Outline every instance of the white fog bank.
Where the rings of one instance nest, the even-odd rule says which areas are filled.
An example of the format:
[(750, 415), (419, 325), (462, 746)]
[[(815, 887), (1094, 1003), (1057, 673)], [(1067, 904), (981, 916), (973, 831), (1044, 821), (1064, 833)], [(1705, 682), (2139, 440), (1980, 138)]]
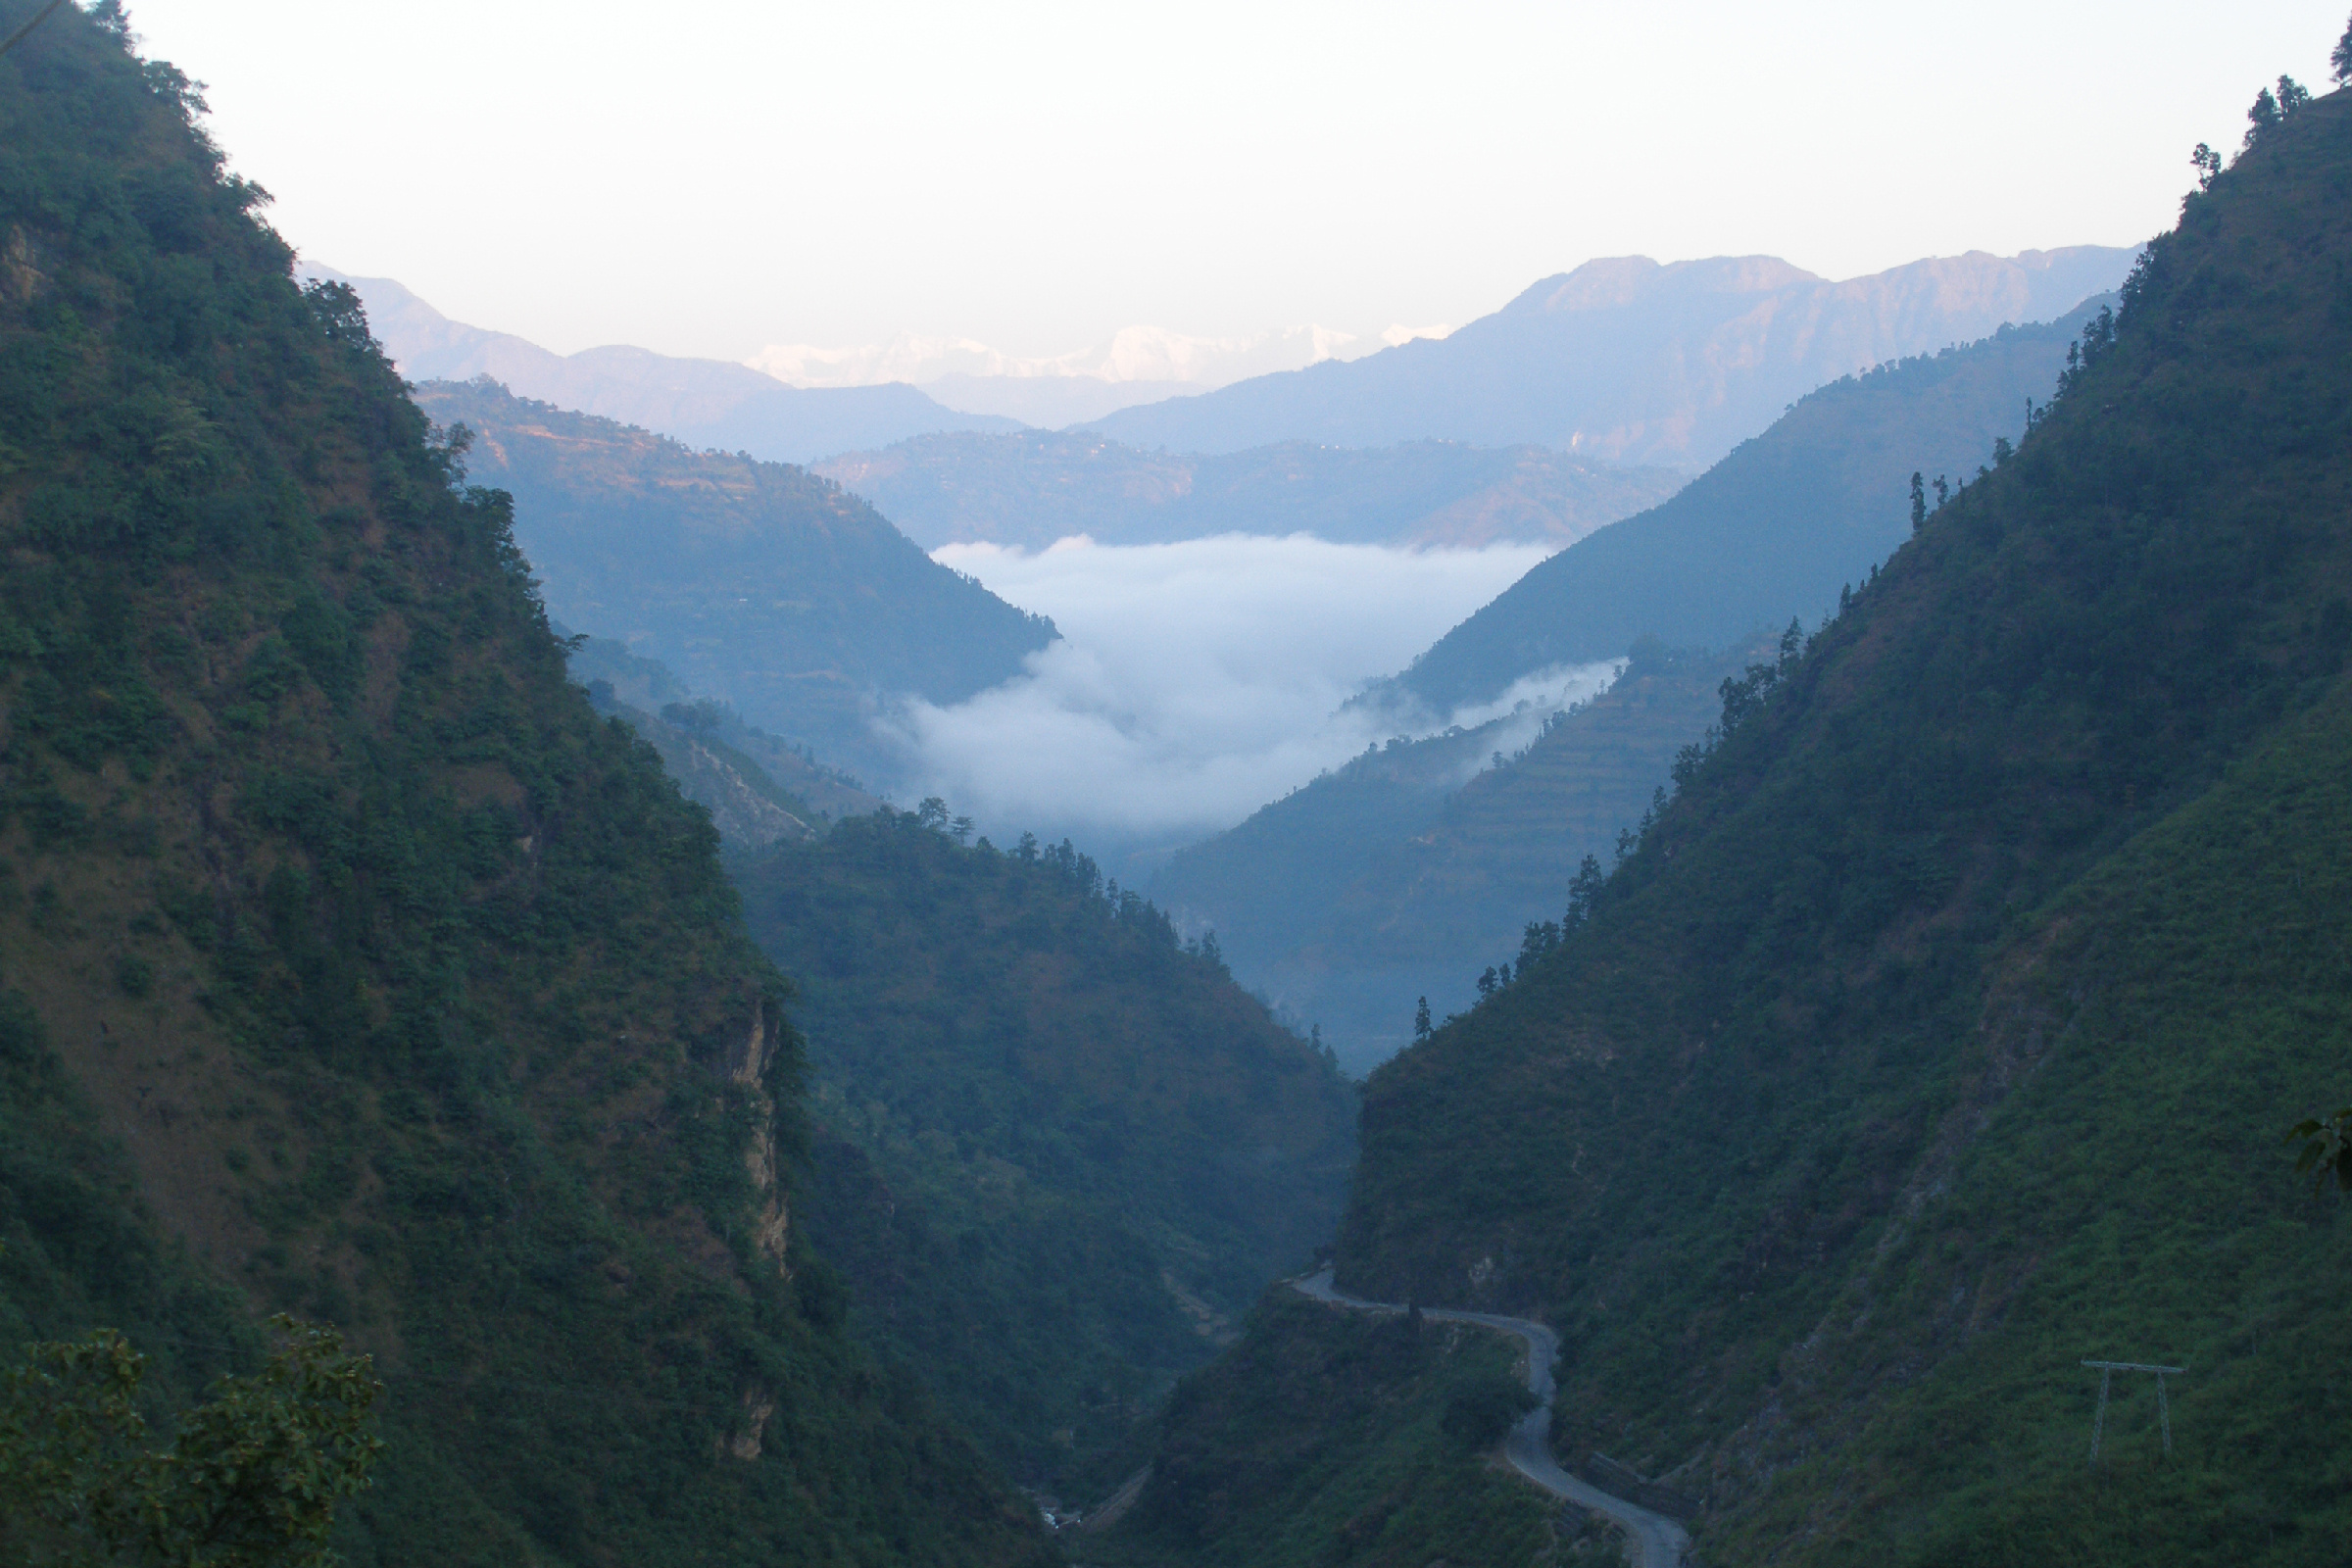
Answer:
[(1339, 709), (1366, 680), (1394, 672), (1546, 556), (1541, 545), (1423, 552), (1315, 540), (1236, 535), (1151, 546), (1103, 547), (1080, 536), (1032, 555), (993, 545), (946, 546), (934, 558), (974, 576), (1011, 604), (1053, 616), (1063, 638), (1029, 661), (1029, 675), (949, 709), (917, 704), (898, 717), (926, 788), (999, 837), (1029, 829), (1114, 851), (1172, 847), (1222, 829), (1390, 734), (1388, 720)]

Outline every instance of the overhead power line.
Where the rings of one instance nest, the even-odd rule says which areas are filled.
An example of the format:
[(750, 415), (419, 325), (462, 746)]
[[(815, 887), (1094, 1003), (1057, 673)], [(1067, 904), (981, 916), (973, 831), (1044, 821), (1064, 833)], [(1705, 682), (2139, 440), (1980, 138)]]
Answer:
[(64, 4), (66, 0), (51, 0), (35, 16), (0, 44), (0, 55), (4, 55), (15, 48)]

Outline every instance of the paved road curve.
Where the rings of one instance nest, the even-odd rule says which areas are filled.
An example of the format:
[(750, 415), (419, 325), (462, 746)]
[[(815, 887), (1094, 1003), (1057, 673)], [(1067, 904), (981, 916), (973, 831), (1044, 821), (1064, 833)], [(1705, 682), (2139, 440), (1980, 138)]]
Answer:
[[(1557, 1357), (1557, 1339), (1546, 1326), (1533, 1321), (1492, 1314), (1423, 1307), (1425, 1319), (1478, 1324), (1515, 1335), (1528, 1346), (1528, 1387), (1542, 1403), (1513, 1427), (1506, 1441), (1506, 1457), (1521, 1474), (1550, 1494), (1606, 1516), (1623, 1528), (1639, 1546), (1642, 1568), (1682, 1568), (1688, 1548), (1688, 1535), (1676, 1521), (1606, 1493), (1560, 1468), (1552, 1457), (1548, 1440), (1554, 1385), (1552, 1369)], [(1402, 1305), (1365, 1300), (1337, 1292), (1330, 1268), (1290, 1282), (1294, 1289), (1320, 1302), (1365, 1311), (1399, 1314), (1407, 1309)]]

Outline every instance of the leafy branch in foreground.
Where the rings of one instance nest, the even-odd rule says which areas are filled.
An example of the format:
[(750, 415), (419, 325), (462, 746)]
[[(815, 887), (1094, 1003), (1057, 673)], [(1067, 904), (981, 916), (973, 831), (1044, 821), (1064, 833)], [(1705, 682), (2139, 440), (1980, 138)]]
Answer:
[(2327, 1119), (2307, 1119), (2287, 1131), (2284, 1143), (2304, 1143), (2296, 1163), (2297, 1173), (2312, 1173), (2315, 1196), (2332, 1173), (2340, 1190), (2352, 1191), (2352, 1107), (2345, 1107)]
[(382, 1445), (365, 1426), (380, 1389), (368, 1356), (348, 1353), (337, 1333), (279, 1316), (272, 1321), (285, 1342), (260, 1373), (220, 1380), (210, 1400), (181, 1415), (172, 1447), (158, 1452), (141, 1447), (146, 1426), (135, 1405), (146, 1361), (118, 1331), (100, 1328), (79, 1341), (32, 1345), (26, 1362), (0, 1380), (0, 1558), (16, 1563), (96, 1568), (103, 1564), (170, 1565), (173, 1568), (321, 1568), (334, 1559), (326, 1544), (338, 1499), (362, 1491)]

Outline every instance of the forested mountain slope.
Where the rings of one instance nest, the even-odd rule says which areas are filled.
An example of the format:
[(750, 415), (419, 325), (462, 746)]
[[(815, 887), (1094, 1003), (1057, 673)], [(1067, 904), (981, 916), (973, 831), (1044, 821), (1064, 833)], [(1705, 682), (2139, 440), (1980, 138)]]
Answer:
[(1924, 260), (1867, 276), (1831, 282), (1771, 256), (1720, 257), (1662, 265), (1642, 257), (1604, 258), (1536, 283), (1502, 308), (1441, 339), (1418, 339), (1361, 359), (1256, 377), (1205, 394), (1122, 410), (1085, 427), (1134, 447), (1224, 454), (1289, 441), (1360, 448), (1435, 439), (1492, 448), (1525, 443), (1604, 461), (1705, 468), (1768, 425), (1792, 399), (1867, 367), (1981, 338), (2005, 323), (2048, 321), (2117, 284), (2132, 261), (2127, 250), (2079, 246), (2004, 258), (1981, 253)]
[[(1730, 730), (1599, 896), (1591, 919), (1508, 991), (1377, 1073), (1365, 1089), (1364, 1152), (1338, 1256), (1342, 1283), (1369, 1294), (1540, 1309), (1564, 1341), (1560, 1433), (1571, 1454), (1596, 1447), (1707, 1497), (1698, 1549), (1715, 1563), (2336, 1562), (2352, 1516), (2352, 1320), (2342, 1311), (2352, 1218), (2290, 1175), (2279, 1133), (2310, 1108), (2342, 1102), (2352, 1007), (2352, 93), (2268, 112), (2249, 148), (2149, 251), (2112, 331), (2094, 322), (2069, 388), (2013, 459), (1938, 511), (1830, 628), (1727, 704)], [(2170, 1364), (2171, 1461), (2157, 1452), (2152, 1387), (2121, 1383), (2099, 1472), (2085, 1473), (2097, 1385), (2082, 1358)]]
[(1752, 650), (1718, 655), (1667, 651), (1652, 639), (1640, 642), (1613, 686), (1591, 701), (1548, 714), (1510, 715), (1464, 732), (1392, 741), (1267, 806), (1234, 828), (1176, 854), (1152, 878), (1152, 891), (1189, 923), (1212, 926), (1238, 974), (1296, 1016), (1315, 1021), (1347, 1069), (1362, 1074), (1410, 1040), (1416, 1001), (1425, 997), (1439, 1015), (1470, 1005), (1481, 970), (1516, 959), (1527, 922), (1559, 919), (1568, 886), (1586, 856), (1609, 859), (1619, 834), (1640, 822), (1682, 748), (1699, 739), (1720, 710), (1719, 684), (1755, 655)]
[(1562, 1511), (1492, 1458), (1491, 1449), (1521, 1409), (1524, 1388), (1515, 1342), (1477, 1328), (1334, 1311), (1283, 1287), (1267, 1293), (1236, 1352), (1186, 1380), (1153, 1423), (1151, 1479), (1122, 1510), (1115, 1501), (1083, 1526), (1073, 1553), (1106, 1568), (1193, 1568), (1204, 1564), (1249, 1563), (1263, 1568), (1387, 1568), (1391, 1565), (1545, 1563), (1561, 1568), (1620, 1568), (1612, 1532), (1549, 1528)]
[(835, 1141), (818, 1145), (812, 1223), (819, 1247), (847, 1272), (860, 1329), (895, 1356), (937, 1371), (942, 1400), (1032, 1482), (1078, 1484), (1177, 1374), (1207, 1359), (1268, 1280), (1304, 1266), (1335, 1226), (1352, 1150), (1353, 1095), (1327, 1056), (1279, 1027), (1208, 953), (1183, 948), (1165, 918), (1069, 849), (965, 847), (938, 809), (846, 819), (819, 842), (780, 846), (736, 867), (753, 935), (799, 986), (817, 1115)]
[(1293, 443), (1211, 457), (1135, 449), (1094, 434), (1030, 432), (1007, 434), (953, 433), (918, 437), (876, 452), (845, 453), (814, 469), (865, 497), (925, 547), (981, 540), (1035, 549), (1082, 532), (1105, 545), (1167, 542), (1229, 532), (1281, 535), (1302, 532), (1335, 542), (1471, 548), (1507, 540), (1566, 544), (1672, 495), (1686, 477), (1679, 470), (1599, 464), (1535, 447), (1482, 448), (1426, 440), (1366, 451)]
[(597, 712), (621, 719), (660, 756), (663, 768), (685, 799), (706, 808), (723, 849), (754, 853), (781, 840), (806, 840), (821, 833), (827, 817), (815, 808), (778, 783), (758, 761), (719, 737), (720, 709), (715, 705), (669, 704), (662, 711), (648, 710), (620, 700), (607, 680), (592, 680), (586, 684), (591, 706)]
[(666, 665), (701, 693), (730, 702), (752, 722), (811, 744), (830, 760), (867, 774), (889, 766), (864, 722), (882, 696), (905, 693), (948, 705), (1019, 673), (1023, 658), (1054, 639), (1052, 622), (1007, 606), (974, 581), (933, 562), (866, 503), (799, 468), (690, 448), (633, 427), (514, 397), (491, 382), (420, 386), (417, 403), (441, 425), (465, 424), (478, 436), (466, 459), (471, 477), (514, 495), (517, 537), (552, 614), (575, 630), (620, 641)]
[(596, 708), (626, 718), (660, 751), (684, 794), (711, 808), (722, 839), (732, 841), (716, 801), (701, 796), (670, 760), (684, 737), (663, 737), (662, 730), (684, 732), (717, 743), (721, 755), (734, 752), (775, 785), (816, 814), (794, 810), (808, 821), (868, 813), (882, 804), (854, 778), (820, 760), (813, 750), (749, 724), (729, 706), (697, 693), (660, 662), (629, 653), (625, 646), (613, 640), (567, 634), (557, 622), (558, 636), (567, 638), (569, 676), (587, 689)]
[(1722, 648), (1800, 614), (1810, 626), (1835, 604), (1841, 585), (1861, 580), (1910, 533), (1909, 475), (1961, 481), (1993, 460), (1995, 443), (2023, 434), (2029, 400), (2046, 403), (2064, 367), (2066, 350), (2097, 308), (2095, 304), (2055, 323), (2002, 330), (1986, 340), (1838, 380), (1803, 398), (1769, 427), (1658, 507), (1596, 532), (1543, 563), (1446, 636), (1371, 698), (1441, 712), (1494, 696), (1533, 670), (1621, 656), (1638, 636), (1655, 636), (1671, 646)]
[[(125, 1327), (163, 1363), (167, 1393), (246, 1356), (244, 1324), (277, 1306), (343, 1326), (387, 1383), (376, 1489), (346, 1512), (341, 1546), (353, 1563), (1016, 1562), (1045, 1551), (1021, 1506), (912, 1385), (852, 1345), (792, 1218), (784, 1167), (805, 1135), (783, 983), (746, 937), (707, 821), (678, 799), (645, 747), (590, 710), (532, 594), (502, 496), (464, 489), (344, 290), (299, 290), (286, 247), (252, 216), (262, 193), (225, 175), (179, 73), (133, 57), (120, 7), (60, 8), (0, 65), (0, 1341)], [(29, 0), (0, 0), (0, 28), (24, 23)]]

